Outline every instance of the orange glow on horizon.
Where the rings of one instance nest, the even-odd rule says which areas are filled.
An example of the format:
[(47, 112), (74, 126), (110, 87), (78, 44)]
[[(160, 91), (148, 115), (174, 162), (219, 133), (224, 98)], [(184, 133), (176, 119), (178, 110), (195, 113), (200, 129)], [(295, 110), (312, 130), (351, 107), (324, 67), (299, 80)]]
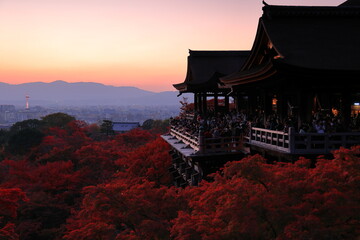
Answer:
[[(251, 49), (262, 7), (261, 1), (245, 0), (218, 0), (210, 1), (200, 0), (195, 2), (190, 0), (176, 1), (155, 0), (151, 2), (142, 0), (136, 1), (97, 0), (59, 1), (37, 0), (28, 1), (15, 0), (1, 0), (0, 5), (0, 82), (16, 84), (28, 82), (51, 82), (57, 80), (63, 80), (69, 82), (96, 82), (116, 86), (133, 86), (152, 91), (175, 91), (171, 84), (182, 82), (186, 74), (188, 49), (199, 50), (247, 50)], [(324, 5), (329, 4), (336, 5), (344, 1), (334, 0), (323, 0)], [(276, 4), (276, 0), (270, 1), (267, 3)]]

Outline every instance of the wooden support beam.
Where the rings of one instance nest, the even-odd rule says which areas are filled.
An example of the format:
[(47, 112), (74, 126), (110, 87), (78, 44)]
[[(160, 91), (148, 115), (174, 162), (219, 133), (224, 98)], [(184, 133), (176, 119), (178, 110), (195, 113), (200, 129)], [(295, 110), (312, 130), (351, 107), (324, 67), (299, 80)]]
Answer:
[(207, 112), (207, 95), (208, 94), (204, 93), (202, 95), (202, 103), (203, 107), (202, 105), (203, 113), (205, 113)]
[(342, 119), (343, 124), (345, 128), (348, 128), (350, 124), (351, 118), (351, 112), (352, 98), (351, 91), (347, 89), (348, 90), (346, 90), (342, 92), (341, 107), (340, 111)]
[(228, 112), (229, 110), (229, 97), (230, 96), (226, 95), (224, 100), (225, 102), (225, 112)]
[(297, 121), (298, 123), (297, 127), (299, 128), (304, 124), (311, 124), (312, 118), (312, 111), (314, 107), (314, 97), (315, 97), (314, 93), (304, 90), (303, 91), (299, 91), (297, 95), (297, 106), (299, 107), (298, 112), (298, 117)]
[(215, 93), (214, 98), (214, 106), (215, 112), (218, 112), (219, 110), (218, 101), (218, 97), (217, 93)]
[(198, 107), (198, 93), (194, 93), (194, 111), (197, 112), (199, 108)]

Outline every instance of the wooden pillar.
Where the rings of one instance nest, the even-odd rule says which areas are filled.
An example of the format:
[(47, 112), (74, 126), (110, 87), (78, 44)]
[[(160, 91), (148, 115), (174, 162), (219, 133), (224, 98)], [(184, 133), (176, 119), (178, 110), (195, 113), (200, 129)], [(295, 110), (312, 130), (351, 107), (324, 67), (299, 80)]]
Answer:
[(214, 109), (216, 113), (219, 111), (218, 100), (218, 95), (215, 91), (214, 96)]
[(265, 117), (269, 116), (272, 112), (272, 100), (273, 96), (268, 94), (266, 94), (266, 91), (263, 95), (263, 104)]
[(331, 110), (331, 93), (327, 92), (321, 92), (318, 94), (319, 100), (321, 104), (322, 109)]
[(351, 111), (352, 99), (351, 92), (348, 90), (346, 90), (342, 92), (341, 107), (341, 111), (340, 109), (343, 124), (345, 129), (348, 129), (350, 124), (351, 118)]
[(272, 111), (272, 95), (268, 95), (270, 94), (264, 89), (265, 90), (261, 91), (262, 96), (261, 97), (261, 101), (263, 112), (263, 123), (265, 127), (268, 119), (269, 115), (271, 115)]
[(205, 94), (204, 92), (202, 97), (203, 109), (203, 113), (206, 113), (207, 111), (207, 96), (206, 91)]
[(198, 112), (198, 108), (199, 110), (198, 105), (198, 93), (194, 93), (194, 111), (197, 112)]
[(198, 98), (197, 103), (198, 106), (197, 106), (199, 113), (203, 113), (203, 111), (202, 104), (203, 106), (202, 101), (202, 93), (197, 93), (197, 100)]
[(249, 92), (248, 95), (247, 103), (246, 107), (246, 111), (249, 115), (250, 116), (254, 114), (254, 108), (255, 108), (257, 103), (256, 102), (256, 96), (251, 92)]
[(242, 102), (241, 104), (241, 99), (239, 94), (236, 94), (234, 97), (235, 108), (236, 112), (240, 112), (241, 110), (241, 106)]
[(314, 101), (314, 94), (305, 90), (301, 91), (299, 91), (298, 94), (297, 104), (299, 107), (298, 113), (298, 117), (297, 121), (298, 123), (297, 127), (299, 128), (302, 124), (311, 124), (312, 118), (312, 113)]
[(295, 129), (294, 127), (290, 127), (288, 130), (289, 138), (289, 151), (290, 153), (294, 153), (295, 149)]
[(225, 95), (225, 100), (224, 98), (225, 102), (225, 112), (229, 112), (229, 96), (227, 95)]
[(277, 114), (282, 121), (286, 119), (288, 116), (288, 100), (284, 93), (283, 92), (279, 92), (277, 95)]
[(199, 133), (199, 153), (201, 153), (201, 154), (205, 152), (205, 141), (204, 137), (203, 130), (204, 129), (200, 128)]

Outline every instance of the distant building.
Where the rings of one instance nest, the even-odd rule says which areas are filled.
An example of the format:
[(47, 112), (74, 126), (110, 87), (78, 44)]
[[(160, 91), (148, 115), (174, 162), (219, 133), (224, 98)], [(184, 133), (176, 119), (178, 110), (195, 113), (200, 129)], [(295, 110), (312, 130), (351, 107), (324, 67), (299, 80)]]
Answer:
[(0, 112), (13, 111), (15, 111), (15, 106), (13, 105), (0, 105)]
[(0, 123), (5, 123), (9, 122), (9, 113), (17, 111), (15, 110), (15, 105), (0, 105)]
[(128, 132), (129, 131), (136, 128), (140, 127), (140, 123), (138, 122), (113, 122), (113, 131), (120, 133)]

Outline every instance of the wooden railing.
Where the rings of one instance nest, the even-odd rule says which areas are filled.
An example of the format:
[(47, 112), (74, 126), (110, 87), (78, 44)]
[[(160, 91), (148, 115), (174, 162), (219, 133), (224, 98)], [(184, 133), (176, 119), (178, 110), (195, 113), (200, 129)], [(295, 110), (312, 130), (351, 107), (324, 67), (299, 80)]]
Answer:
[(340, 133), (307, 133), (303, 134), (297, 133), (295, 134), (293, 143), (294, 147), (293, 148), (292, 153), (297, 154), (327, 154), (334, 150), (338, 149), (341, 147), (349, 148), (349, 147), (360, 144), (360, 132), (344, 132)]
[(206, 138), (201, 133), (197, 136), (189, 133), (182, 129), (171, 126), (170, 134), (189, 146), (199, 153), (203, 154), (227, 152), (236, 152), (244, 150), (244, 142), (246, 142), (250, 145), (256, 146), (275, 151), (292, 154), (327, 154), (341, 147), (347, 147), (360, 144), (360, 132), (323, 133), (296, 133), (293, 127), (287, 132), (252, 127), (249, 132), (249, 136), (223, 137), (215, 138)]
[(229, 137), (209, 138), (204, 138), (204, 142), (202, 145), (200, 139), (200, 145), (199, 152), (206, 153), (217, 153), (226, 152), (228, 153), (233, 152), (237, 152), (241, 150), (242, 150), (242, 136), (236, 136), (238, 137), (233, 136), (235, 137)]
[(183, 142), (191, 147), (197, 151), (199, 150), (199, 142), (198, 137), (191, 134), (181, 128), (177, 128), (171, 125), (170, 134)]
[(281, 131), (277, 131), (260, 128), (251, 127), (250, 131), (250, 135), (248, 139), (248, 143), (254, 145), (270, 148), (273, 150), (281, 151), (285, 152), (289, 152), (290, 147), (289, 134)]
[(172, 125), (170, 132), (170, 134), (189, 146), (195, 150), (200, 154), (211, 153), (232, 152), (236, 152), (241, 150), (242, 144), (242, 136), (233, 137), (229, 137), (209, 138), (204, 137), (202, 133), (199, 133), (199, 136), (196, 136), (187, 132), (181, 128), (177, 128)]
[(289, 132), (276, 131), (259, 128), (251, 128), (249, 140), (249, 144), (259, 146), (267, 149), (279, 151), (292, 154), (327, 154), (334, 150), (338, 149), (341, 147), (349, 147), (355, 145), (360, 144), (360, 132), (352, 132), (330, 133), (296, 133), (294, 128), (289, 128)]

